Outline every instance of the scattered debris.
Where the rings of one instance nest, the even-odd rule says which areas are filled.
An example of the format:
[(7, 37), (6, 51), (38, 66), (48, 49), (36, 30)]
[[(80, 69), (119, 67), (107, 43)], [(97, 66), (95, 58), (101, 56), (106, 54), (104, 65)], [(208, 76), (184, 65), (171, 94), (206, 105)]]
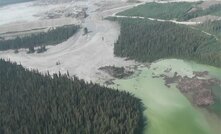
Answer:
[(72, 6), (65, 6), (54, 8), (42, 14), (43, 13), (35, 15), (35, 16), (39, 17), (37, 16), (41, 16), (41, 19), (54, 19), (64, 17), (76, 18), (83, 19), (87, 17), (88, 16), (86, 12), (87, 10), (87, 8), (81, 7), (79, 7), (74, 5)]
[(19, 53), (18, 49), (15, 49), (14, 52), (15, 54)]
[(88, 28), (86, 27), (82, 30), (84, 30), (84, 34), (83, 35), (89, 34), (88, 33)]
[(34, 46), (30, 46), (28, 50), (27, 54), (34, 53), (35, 53), (35, 49)]
[(172, 71), (172, 68), (167, 68), (167, 69), (163, 71), (166, 73), (168, 73)]
[(111, 85), (116, 84), (112, 81), (115, 79), (111, 79), (109, 80), (104, 82), (104, 84), (109, 85)]
[(60, 65), (61, 64), (59, 60), (58, 62), (57, 60), (56, 65)]
[(208, 71), (200, 72), (195, 72), (197, 71), (193, 72), (193, 75), (196, 77), (203, 77), (208, 76), (209, 72)]
[(37, 53), (42, 53), (46, 51), (47, 51), (46, 46), (41, 46), (37, 49)]
[[(177, 84), (176, 86), (182, 93), (190, 95), (192, 102), (198, 106), (206, 106), (214, 104), (214, 96), (212, 90), (213, 86), (221, 84), (221, 81), (215, 78), (205, 78), (208, 76), (208, 72), (206, 71), (203, 72), (193, 72), (193, 77), (184, 76), (178, 75), (178, 73), (176, 71), (172, 77), (170, 77), (164, 74), (162, 74), (158, 76), (153, 76), (151, 77), (156, 78), (163, 77), (165, 81), (165, 85), (168, 87), (172, 86), (170, 85), (173, 84)], [(201, 78), (203, 77), (204, 79)]]
[(106, 67), (100, 67), (99, 70), (101, 70), (107, 73), (112, 76), (112, 77), (121, 79), (124, 78), (131, 76), (134, 72), (129, 70), (127, 70), (123, 67), (108, 66), (104, 66)]

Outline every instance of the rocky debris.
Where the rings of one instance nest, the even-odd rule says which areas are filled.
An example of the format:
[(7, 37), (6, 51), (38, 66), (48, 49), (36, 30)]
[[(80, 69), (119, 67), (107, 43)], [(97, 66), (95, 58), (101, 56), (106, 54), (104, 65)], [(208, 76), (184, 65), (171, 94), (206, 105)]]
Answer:
[(160, 76), (158, 76), (154, 75), (154, 76), (151, 77), (153, 78), (160, 78)]
[(201, 90), (201, 91), (195, 94), (194, 95), (194, 102), (199, 106), (205, 106), (209, 105), (214, 104), (214, 96), (212, 95), (212, 91), (204, 88), (202, 89)]
[(59, 18), (63, 15), (55, 12), (46, 12), (44, 18), (42, 19), (54, 19)]
[(111, 79), (109, 80), (104, 82), (104, 84), (109, 85), (111, 85), (116, 84), (112, 81), (115, 79)]
[(166, 73), (168, 73), (172, 71), (172, 68), (167, 68), (167, 69), (163, 71)]
[(153, 70), (157, 70), (159, 68), (156, 67), (154, 68), (153, 69)]
[(207, 72), (209, 71), (199, 72), (194, 71), (193, 74), (195, 77), (203, 77), (208, 76), (209, 73)]
[(165, 85), (168, 87), (170, 87), (170, 84), (177, 83), (179, 82), (182, 77), (179, 75), (177, 74), (179, 73), (175, 72), (173, 77), (169, 77), (165, 75), (161, 74), (160, 77), (163, 77), (165, 81)]
[(211, 90), (214, 85), (220, 84), (220, 81), (216, 79), (198, 79), (196, 76), (192, 78), (187, 77), (181, 78), (177, 85), (177, 88), (180, 89), (181, 92), (186, 93), (190, 93), (194, 103), (195, 104), (199, 106), (206, 106), (214, 104), (214, 95), (212, 94), (212, 90)]
[[(199, 106), (206, 106), (214, 104), (214, 96), (212, 91), (212, 87), (216, 85), (220, 85), (221, 83), (221, 81), (217, 79), (213, 78), (207, 78), (208, 76), (208, 72), (206, 71), (202, 72), (193, 72), (194, 77), (182, 76), (177, 74), (176, 71), (172, 77), (162, 74), (158, 76), (153, 76), (153, 78), (156, 78), (163, 77), (165, 81), (165, 85), (169, 88), (171, 84), (177, 84), (176, 86), (182, 93), (190, 95), (191, 99), (193, 102), (195, 104)], [(203, 80), (202, 78), (203, 76)]]
[(70, 5), (72, 6), (63, 6), (51, 9), (46, 12), (34, 15), (34, 16), (39, 17), (41, 17), (41, 19), (55, 19), (63, 17), (72, 18), (84, 19), (85, 18), (88, 16), (86, 12), (87, 10), (87, 8), (83, 7), (81, 7), (73, 5), (74, 6)]
[(86, 12), (87, 8), (82, 8), (78, 7), (74, 9), (72, 8), (67, 9), (64, 13), (65, 18), (66, 17), (79, 18), (81, 18), (82, 19), (87, 17), (88, 16)]
[(112, 77), (121, 79), (124, 78), (131, 76), (134, 72), (126, 69), (123, 67), (108, 66), (104, 66), (106, 67), (100, 67), (99, 70), (101, 70), (107, 73), (112, 76)]
[(199, 106), (206, 106), (214, 104), (214, 95), (212, 94), (212, 90), (211, 90), (214, 85), (220, 84), (220, 81), (216, 79), (199, 79), (196, 77), (191, 78), (187, 77), (183, 77), (185, 78), (181, 78), (177, 85), (177, 88), (180, 89), (181, 92), (186, 93), (190, 93), (194, 103), (195, 104)]
[(59, 62), (58, 60), (56, 63), (57, 66), (61, 64), (60, 60)]

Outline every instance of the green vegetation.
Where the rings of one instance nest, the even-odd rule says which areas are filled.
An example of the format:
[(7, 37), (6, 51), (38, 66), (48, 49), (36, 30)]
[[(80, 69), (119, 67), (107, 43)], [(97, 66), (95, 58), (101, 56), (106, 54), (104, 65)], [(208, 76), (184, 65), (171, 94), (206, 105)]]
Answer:
[[(29, 49), (27, 53), (34, 53), (35, 51), (34, 47), (32, 46), (30, 47), (29, 48)], [(17, 49), (16, 48), (16, 50), (17, 50)]]
[(84, 34), (85, 36), (88, 32), (88, 28), (86, 26), (84, 29)]
[(221, 4), (213, 5), (206, 9), (203, 9), (198, 5), (202, 2), (180, 2), (164, 3), (160, 3), (150, 2), (152, 3), (147, 3), (143, 5), (138, 6), (128, 10), (127, 10), (117, 14), (119, 15), (128, 16), (140, 16), (148, 18), (153, 18), (169, 20), (174, 19), (181, 20), (179, 21), (188, 20), (197, 17), (201, 16), (210, 15), (221, 16)]
[(42, 53), (48, 50), (46, 48), (45, 46), (42, 46), (37, 49), (37, 53)]
[(146, 20), (124, 19), (118, 19), (121, 25), (121, 30), (119, 38), (117, 42), (115, 43), (114, 52), (116, 56), (127, 57), (134, 59), (139, 61), (146, 62), (146, 61), (151, 62), (164, 58), (178, 58), (190, 60), (194, 60), (198, 62), (207, 64), (219, 67), (221, 67), (221, 51), (220, 42), (216, 40), (215, 36), (208, 35), (199, 30), (194, 29), (184, 25), (181, 25), (169, 22), (162, 22)]
[(143, 110), (143, 107), (140, 99), (134, 97), (130, 94), (126, 92), (111, 89), (97, 85), (98, 84), (87, 83), (77, 78), (71, 79), (67, 73), (67, 75), (55, 74), (53, 76), (40, 74), (38, 71), (29, 71), (21, 66), (0, 60), (0, 86), (0, 133), (3, 134), (119, 134), (123, 133), (128, 134), (138, 134), (142, 132), (143, 124), (144, 123), (142, 114)]
[(198, 28), (205, 31), (206, 32), (207, 32), (214, 35), (221, 40), (221, 20), (217, 20), (215, 21), (208, 21), (196, 26), (196, 28)]
[(183, 2), (165, 3), (158, 3), (152, 2), (150, 3), (149, 3), (135, 7), (131, 9), (127, 10), (117, 14), (117, 15), (132, 16), (140, 16), (148, 18), (169, 19), (168, 20), (177, 18), (181, 18), (183, 15), (184, 14), (192, 9), (193, 5), (197, 4), (195, 3)]
[(216, 4), (218, 5), (213, 5), (206, 9), (198, 8), (196, 8), (196, 10), (189, 12), (185, 14), (184, 14), (182, 18), (179, 19), (183, 20), (187, 20), (201, 16), (210, 15), (221, 16), (221, 4)]
[(23, 37), (17, 37), (16, 39), (6, 40), (0, 40), (0, 51), (3, 50), (15, 49), (36, 47), (37, 46), (54, 45), (61, 43), (66, 40), (72, 36), (78, 31), (79, 27), (80, 26), (72, 25), (65, 25), (67, 26), (58, 27), (55, 29), (50, 30), (47, 32), (46, 33), (44, 32), (37, 34), (32, 34), (31, 36)]
[(0, 6), (2, 6), (12, 4), (20, 3), (24, 2), (35, 1), (33, 0), (0, 0)]

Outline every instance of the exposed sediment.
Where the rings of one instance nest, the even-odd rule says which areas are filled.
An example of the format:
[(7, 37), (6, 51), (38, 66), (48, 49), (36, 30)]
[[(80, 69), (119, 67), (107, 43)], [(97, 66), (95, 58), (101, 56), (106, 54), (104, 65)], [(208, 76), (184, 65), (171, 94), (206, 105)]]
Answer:
[(165, 81), (165, 85), (170, 88), (171, 84), (177, 84), (176, 87), (183, 93), (188, 95), (195, 105), (200, 106), (208, 106), (214, 104), (215, 97), (212, 90), (213, 86), (221, 84), (221, 81), (215, 78), (209, 78), (208, 76), (208, 72), (206, 71), (204, 72), (193, 72), (193, 77), (184, 76), (178, 75), (179, 74), (175, 72), (173, 76), (171, 77), (164, 74), (162, 74), (158, 76), (153, 76), (153, 78), (156, 78), (163, 77)]
[(109, 66), (103, 66), (105, 67), (100, 67), (99, 70), (101, 70), (107, 73), (112, 76), (112, 77), (121, 79), (124, 78), (131, 76), (134, 72), (124, 68), (125, 67), (121, 67)]

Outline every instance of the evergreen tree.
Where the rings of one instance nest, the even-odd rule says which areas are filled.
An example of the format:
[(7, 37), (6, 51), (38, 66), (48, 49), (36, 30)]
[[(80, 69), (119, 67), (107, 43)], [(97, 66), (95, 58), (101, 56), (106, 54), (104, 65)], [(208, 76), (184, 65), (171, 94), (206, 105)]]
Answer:
[(200, 30), (197, 30), (185, 25), (176, 24), (171, 22), (162, 22), (146, 20), (124, 19), (118, 19), (121, 25), (120, 35), (114, 46), (114, 53), (116, 56), (127, 57), (143, 62), (152, 62), (164, 58), (178, 58), (190, 60), (194, 60), (198, 62), (207, 64), (219, 67), (221, 67), (221, 45), (220, 41), (216, 39), (213, 35), (209, 35), (205, 33)]
[[(45, 33), (45, 32), (31, 35), (26, 37), (18, 37), (14, 39), (6, 40), (0, 40), (0, 51), (3, 50), (15, 49), (24, 48), (30, 48), (39, 46), (54, 45), (61, 43), (66, 40), (72, 36), (78, 31), (79, 27), (80, 26), (72, 25), (65, 25), (67, 26), (58, 27), (55, 29), (49, 30), (49, 31)], [(44, 50), (43, 48), (42, 50)]]
[(99, 86), (98, 84), (88, 83), (75, 77), (72, 79), (67, 75), (55, 74), (51, 77), (48, 73), (44, 75), (35, 70), (30, 71), (17, 64), (4, 61), (5, 60), (0, 60), (0, 127), (0, 133), (3, 134), (109, 134), (138, 134), (142, 132), (144, 123), (142, 112), (143, 112), (143, 108), (141, 100), (124, 91), (113, 90), (105, 87)]

